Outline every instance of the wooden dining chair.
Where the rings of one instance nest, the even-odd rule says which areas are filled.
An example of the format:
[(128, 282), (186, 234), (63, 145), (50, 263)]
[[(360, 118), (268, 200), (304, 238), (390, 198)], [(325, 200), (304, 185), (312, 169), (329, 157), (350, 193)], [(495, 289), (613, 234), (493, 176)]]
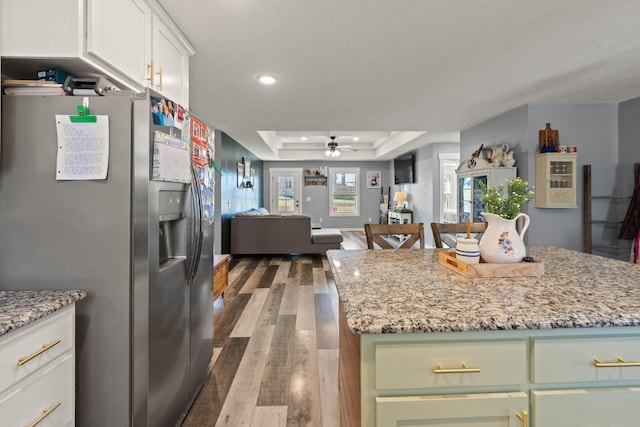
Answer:
[[(412, 248), (415, 243), (419, 241), (419, 248), (424, 249), (424, 227), (423, 223), (416, 223), (414, 224), (366, 224), (364, 225), (368, 249), (375, 249), (374, 243), (383, 249), (407, 249)], [(382, 236), (396, 236), (400, 238), (400, 243), (397, 247), (392, 244)]]
[[(446, 247), (451, 248), (455, 248), (456, 245), (457, 235), (462, 234), (466, 234), (467, 229), (467, 225), (462, 223), (438, 223), (432, 222), (431, 227), (436, 248), (441, 248)], [(470, 223), (470, 232), (472, 236), (480, 240), (482, 234), (486, 231), (487, 223)]]

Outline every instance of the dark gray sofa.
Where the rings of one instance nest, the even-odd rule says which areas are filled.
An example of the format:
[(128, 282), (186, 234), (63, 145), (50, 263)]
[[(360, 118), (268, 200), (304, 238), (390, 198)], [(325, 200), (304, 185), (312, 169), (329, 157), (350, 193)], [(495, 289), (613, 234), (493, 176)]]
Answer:
[(330, 249), (340, 249), (343, 237), (338, 229), (311, 229), (311, 217), (302, 215), (283, 215), (269, 214), (264, 208), (260, 208), (236, 214), (231, 220), (231, 254), (241, 255), (274, 254), (284, 254), (299, 253), (303, 254), (322, 253)]

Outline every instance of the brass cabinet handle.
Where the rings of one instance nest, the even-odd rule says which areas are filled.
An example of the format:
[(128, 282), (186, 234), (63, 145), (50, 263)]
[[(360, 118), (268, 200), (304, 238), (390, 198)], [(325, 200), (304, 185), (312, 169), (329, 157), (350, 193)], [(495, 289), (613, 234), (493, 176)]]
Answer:
[(43, 414), (41, 416), (28, 426), (29, 427), (34, 427), (40, 423), (41, 422), (56, 409), (60, 406), (62, 402), (58, 402), (51, 407), (50, 408), (46, 408), (42, 410)]
[(155, 76), (154, 69), (154, 63), (152, 59), (149, 64), (148, 63), (147, 68), (149, 75), (150, 76), (145, 79), (150, 82), (149, 83), (150, 86), (154, 86), (154, 74)]
[(440, 364), (438, 364), (437, 368), (434, 368), (433, 371), (436, 374), (460, 373), (476, 373), (480, 372), (480, 368), (469, 368), (466, 364), (462, 363), (462, 368), (456, 368), (446, 369)]
[(42, 348), (28, 356), (24, 357), (20, 357), (18, 360), (17, 366), (21, 366), (25, 364), (50, 349), (61, 342), (61, 341), (62, 340), (58, 339), (48, 344), (43, 344)]
[(516, 413), (517, 418), (522, 422), (522, 427), (528, 427), (528, 415), (527, 411), (523, 411), (520, 413)]
[(163, 72), (161, 67), (159, 70), (160, 71), (155, 73), (159, 78), (159, 83), (157, 86), (159, 92), (160, 90), (160, 93), (163, 89)]
[(604, 362), (597, 358), (594, 358), (594, 361), (593, 365), (598, 368), (607, 367), (627, 367), (640, 366), (640, 362), (636, 361), (628, 361), (618, 356), (617, 361), (613, 362)]

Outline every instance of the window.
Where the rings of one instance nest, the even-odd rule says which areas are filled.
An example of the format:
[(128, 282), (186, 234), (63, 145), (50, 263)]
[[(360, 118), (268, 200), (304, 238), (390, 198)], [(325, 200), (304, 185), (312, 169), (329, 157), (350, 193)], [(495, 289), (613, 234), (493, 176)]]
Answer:
[[(439, 153), (440, 171), (440, 222), (453, 223), (457, 223), (457, 196), (456, 192), (457, 188), (456, 184), (457, 178), (456, 170), (459, 164), (459, 153)], [(465, 200), (463, 197), (461, 200)]]
[(360, 172), (359, 168), (330, 168), (330, 216), (359, 216), (359, 176)]

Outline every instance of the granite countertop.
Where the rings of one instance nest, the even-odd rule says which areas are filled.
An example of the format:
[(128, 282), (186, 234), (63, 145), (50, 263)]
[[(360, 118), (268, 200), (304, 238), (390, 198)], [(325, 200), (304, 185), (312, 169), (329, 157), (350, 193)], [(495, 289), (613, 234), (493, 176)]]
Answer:
[(61, 309), (66, 306), (74, 303), (86, 297), (85, 291), (79, 290), (29, 290), (27, 291), (0, 291), (0, 336), (22, 327), (38, 319)]
[(467, 278), (439, 264), (437, 249), (411, 250), (332, 250), (327, 253), (347, 322), (355, 334), (384, 333), (441, 332), (563, 328), (585, 328), (627, 326), (640, 326), (640, 265), (554, 247), (528, 248), (527, 254), (544, 263), (544, 276), (536, 277), (473, 279)]

